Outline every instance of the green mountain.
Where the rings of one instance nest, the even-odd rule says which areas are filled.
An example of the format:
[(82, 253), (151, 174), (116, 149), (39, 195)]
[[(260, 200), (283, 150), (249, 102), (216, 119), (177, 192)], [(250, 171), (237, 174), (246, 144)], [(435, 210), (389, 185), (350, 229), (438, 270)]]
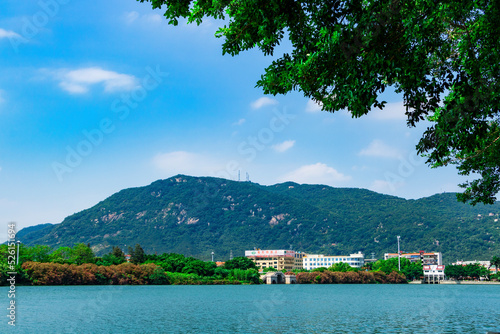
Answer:
[(462, 259), (487, 259), (500, 254), (500, 202), (490, 206), (478, 205), (474, 207), (457, 202), (455, 194), (446, 193), (416, 200), (407, 200), (362, 189), (336, 188), (320, 185), (301, 185), (289, 182), (270, 186), (263, 186), (248, 182), (239, 182), (216, 178), (179, 175), (168, 179), (154, 182), (148, 186), (122, 190), (94, 206), (68, 217), (60, 224), (46, 224), (19, 230), (19, 236), (26, 245), (43, 244), (55, 247), (70, 246), (77, 242), (90, 243), (97, 255), (109, 252), (112, 246), (128, 247), (140, 243), (147, 252), (175, 252), (208, 260), (214, 250), (216, 259), (226, 260), (232, 249), (234, 256), (242, 256), (244, 251), (255, 247), (263, 249), (293, 249), (305, 252), (339, 255), (362, 251), (368, 256), (373, 252), (378, 259), (386, 252), (397, 252), (397, 235), (401, 235), (401, 250), (406, 251), (441, 251), (446, 262)]

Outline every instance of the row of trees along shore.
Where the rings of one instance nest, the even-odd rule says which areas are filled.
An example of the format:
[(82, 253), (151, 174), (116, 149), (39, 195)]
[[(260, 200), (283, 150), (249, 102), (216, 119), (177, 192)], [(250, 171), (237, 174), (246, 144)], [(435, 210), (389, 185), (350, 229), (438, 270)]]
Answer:
[[(72, 247), (63, 247), (53, 250), (49, 246), (37, 245), (32, 247), (21, 245), (19, 254), (20, 264), (15, 266), (16, 284), (33, 285), (190, 285), (255, 284), (261, 283), (257, 268), (251, 260), (245, 257), (236, 257), (218, 268), (214, 262), (201, 260), (175, 253), (153, 254), (146, 254), (139, 244), (134, 247), (128, 247), (131, 262), (127, 262), (123, 249), (114, 246), (111, 252), (101, 257), (96, 257), (89, 245), (79, 243)], [(409, 280), (418, 279), (422, 276), (422, 264), (412, 263), (406, 259), (401, 258), (401, 271), (398, 271), (398, 259), (380, 260), (361, 269), (353, 268), (345, 263), (338, 263), (328, 268), (320, 268), (310, 271), (302, 269), (289, 272), (297, 275), (297, 282), (303, 284), (364, 283), (405, 283)], [(9, 272), (13, 271), (8, 260), (9, 252), (7, 245), (0, 245), (0, 285), (8, 285)], [(470, 271), (459, 275), (461, 277), (471, 276)]]

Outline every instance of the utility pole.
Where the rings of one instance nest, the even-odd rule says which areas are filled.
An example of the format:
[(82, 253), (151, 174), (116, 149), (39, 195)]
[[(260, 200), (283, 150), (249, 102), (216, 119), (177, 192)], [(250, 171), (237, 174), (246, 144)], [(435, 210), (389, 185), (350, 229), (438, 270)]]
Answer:
[(213, 251), (211, 252), (212, 258), (212, 262), (214, 262), (214, 252)]
[(398, 248), (398, 268), (399, 272), (401, 270), (400, 257), (400, 236), (397, 236)]

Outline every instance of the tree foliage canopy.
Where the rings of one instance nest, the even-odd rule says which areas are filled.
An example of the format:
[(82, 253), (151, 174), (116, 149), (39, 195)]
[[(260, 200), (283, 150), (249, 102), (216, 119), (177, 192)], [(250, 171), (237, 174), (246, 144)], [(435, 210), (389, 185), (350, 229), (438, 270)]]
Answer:
[(128, 250), (128, 251), (130, 255), (130, 262), (137, 264), (144, 263), (145, 260), (146, 262), (146, 255), (143, 249), (140, 245), (141, 244), (136, 244), (134, 248), (130, 247), (129, 245)]
[(251, 269), (257, 269), (257, 267), (255, 263), (250, 259), (246, 257), (235, 257), (234, 259), (226, 261), (224, 265), (225, 270), (226, 269), (240, 269), (244, 270)]
[(342, 272), (357, 271), (357, 269), (352, 267), (348, 264), (343, 262), (333, 264), (330, 268), (329, 266), (328, 270), (335, 272)]
[(461, 279), (473, 278), (477, 279), (481, 277), (485, 277), (489, 275), (489, 270), (477, 263), (469, 264), (464, 266), (462, 265), (449, 265), (445, 267), (445, 275), (450, 278)]
[[(420, 278), (423, 274), (423, 267), (421, 262), (412, 262), (405, 258), (400, 258), (401, 272), (405, 275), (408, 280), (414, 280)], [(389, 274), (394, 271), (399, 272), (399, 263), (397, 257), (384, 260), (379, 260), (373, 264), (372, 269), (376, 271), (378, 270)]]
[(151, 2), (153, 8), (166, 7), (165, 16), (169, 23), (177, 25), (180, 18), (200, 24), (205, 17), (226, 20), (215, 36), (224, 38), (223, 53), (233, 55), (257, 47), (266, 55), (272, 55), (285, 36), (290, 40), (293, 50), (273, 61), (256, 84), (267, 94), (285, 94), (296, 89), (322, 105), (323, 110), (331, 112), (346, 109), (355, 117), (360, 117), (374, 108), (383, 108), (386, 102), (380, 99), (380, 94), (390, 87), (403, 96), (408, 125), (413, 126), (426, 118), (432, 122), (417, 145), (417, 151), (427, 157), (427, 162), (434, 167), (455, 164), (462, 175), (478, 174), (479, 178), (461, 185), (466, 190), (459, 196), (459, 200), (473, 203), (493, 203), (500, 188), (500, 120), (499, 116), (500, 96), (500, 27), (497, 23), (500, 17), (500, 2), (484, 0), (465, 1), (401, 0), (279, 0), (137, 0)]
[(490, 262), (490, 267), (493, 266), (495, 266), (495, 273), (498, 274), (498, 270), (500, 266), (500, 257), (498, 256), (493, 256), (493, 257)]

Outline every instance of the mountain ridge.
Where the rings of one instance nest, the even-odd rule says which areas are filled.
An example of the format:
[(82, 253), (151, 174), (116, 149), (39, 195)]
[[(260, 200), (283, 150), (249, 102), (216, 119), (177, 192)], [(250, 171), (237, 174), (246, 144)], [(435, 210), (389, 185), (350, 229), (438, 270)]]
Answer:
[(291, 247), (304, 252), (331, 254), (345, 254), (361, 251), (368, 256), (373, 252), (380, 258), (384, 252), (396, 252), (396, 235), (401, 235), (403, 251), (441, 251), (446, 261), (467, 258), (489, 259), (500, 252), (500, 224), (498, 220), (500, 204), (471, 206), (457, 202), (454, 193), (437, 194), (419, 199), (406, 199), (357, 188), (336, 188), (324, 185), (307, 185), (288, 182), (267, 186), (249, 182), (241, 182), (211, 177), (197, 177), (178, 175), (170, 178), (156, 181), (147, 186), (124, 189), (112, 195), (90, 208), (66, 217), (61, 223), (32, 226), (19, 231), (19, 236), (26, 245), (43, 244), (54, 247), (71, 246), (77, 242), (90, 243), (97, 255), (109, 252), (112, 246), (128, 247), (140, 243), (147, 252), (176, 252), (209, 260), (212, 250), (220, 260), (228, 259), (231, 249), (235, 256), (242, 255), (245, 249), (287, 249)]

